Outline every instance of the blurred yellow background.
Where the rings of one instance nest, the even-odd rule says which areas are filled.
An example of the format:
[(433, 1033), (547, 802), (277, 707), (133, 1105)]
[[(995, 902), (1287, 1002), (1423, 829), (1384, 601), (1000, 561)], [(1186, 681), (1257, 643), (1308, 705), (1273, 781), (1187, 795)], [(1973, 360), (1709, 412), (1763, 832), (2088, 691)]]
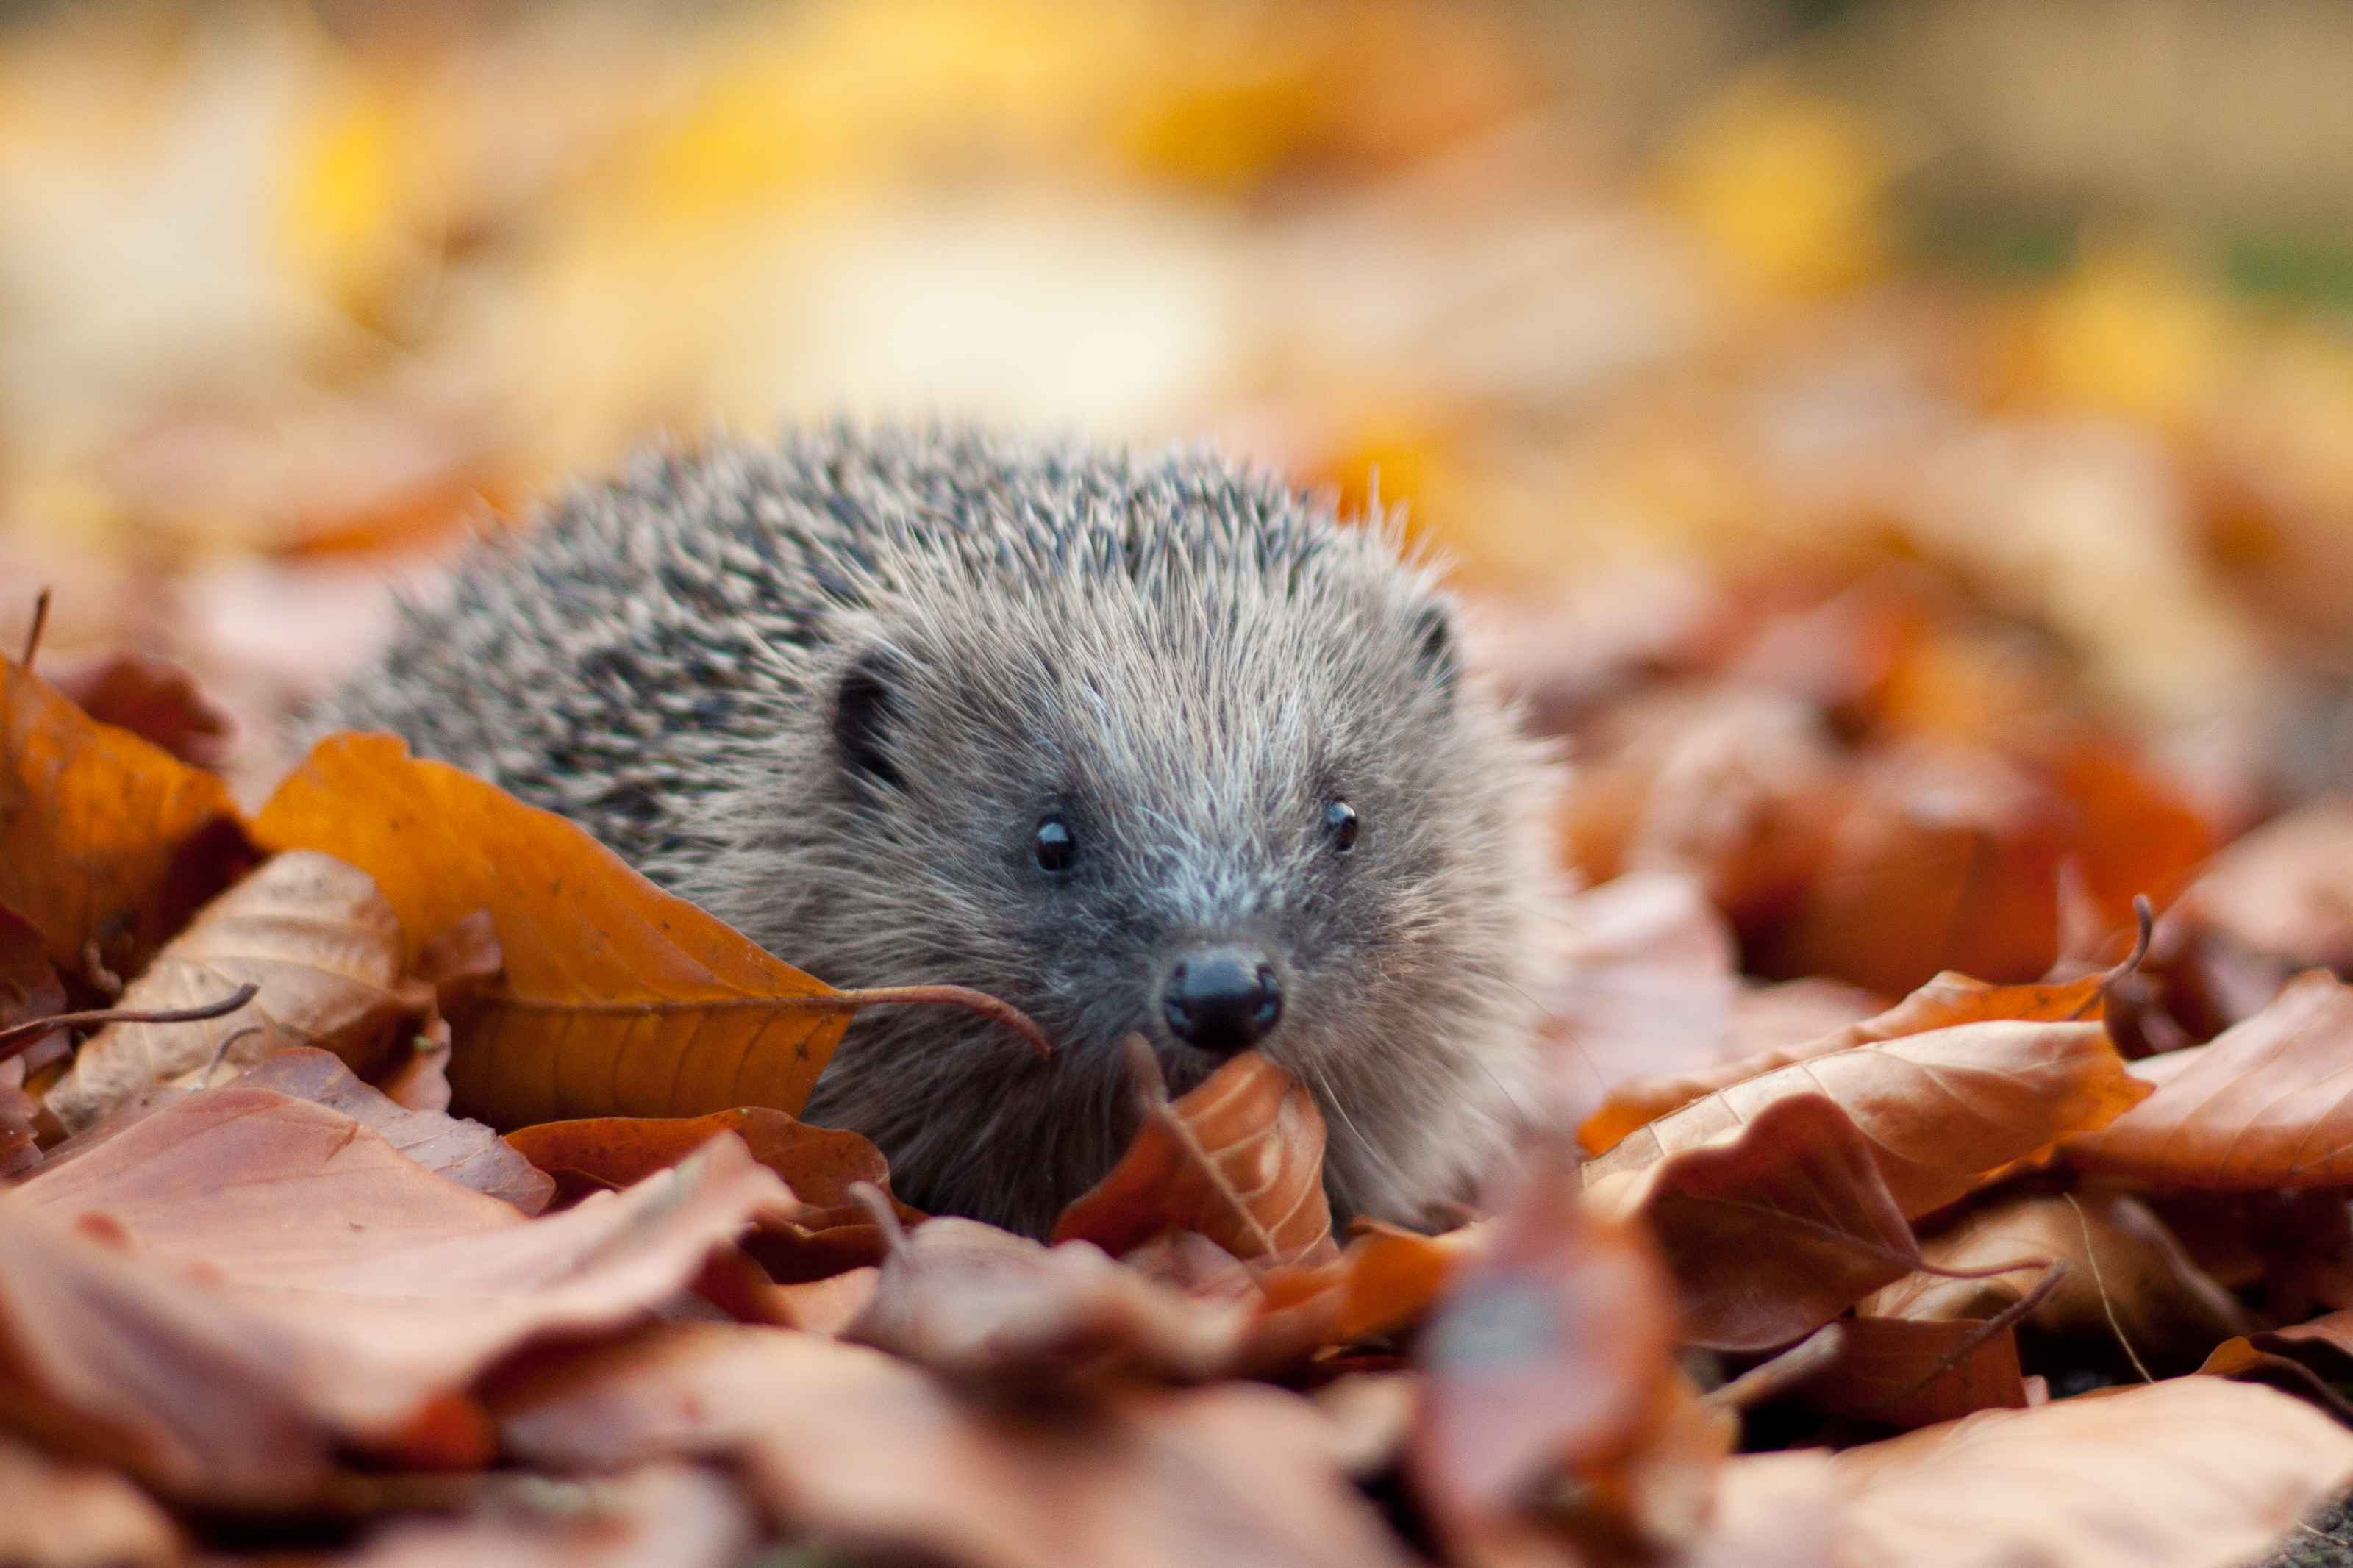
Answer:
[[(1546, 700), (1689, 635), (1749, 582), (1849, 582), (1890, 561), (1924, 566), (2060, 649), (2080, 698), (2141, 741), (2220, 828), (2343, 773), (2353, 737), (2340, 712), (2353, 637), (2353, 14), (2314, 0), (1948, 0), (1851, 5), (1359, 0), (860, 0), (678, 4), (317, 3), (16, 5), (0, 25), (0, 634), (21, 640), (38, 585), (57, 590), (44, 658), (131, 644), (182, 659), (245, 720), (239, 784), (267, 782), (269, 726), (380, 636), (387, 581), (427, 582), (455, 541), (650, 437), (850, 413), (938, 414), (1147, 442), (1208, 436), (1350, 499), (1401, 502), (1480, 603), (1484, 655)], [(1962, 729), (2002, 721), (1999, 658), (1913, 704)]]

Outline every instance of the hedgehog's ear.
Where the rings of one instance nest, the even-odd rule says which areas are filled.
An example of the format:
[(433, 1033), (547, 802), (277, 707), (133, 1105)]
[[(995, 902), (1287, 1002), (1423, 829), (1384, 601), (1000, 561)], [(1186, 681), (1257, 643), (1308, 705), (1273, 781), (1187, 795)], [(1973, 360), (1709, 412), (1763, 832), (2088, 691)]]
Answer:
[(1423, 608), (1415, 617), (1410, 633), (1414, 644), (1417, 667), (1451, 700), (1459, 682), (1459, 666), (1451, 616), (1444, 605), (1432, 604)]
[(888, 652), (871, 648), (852, 660), (840, 678), (836, 689), (832, 730), (843, 766), (851, 775), (904, 791), (904, 778), (884, 751), (889, 725), (899, 713), (893, 691), (902, 669)]

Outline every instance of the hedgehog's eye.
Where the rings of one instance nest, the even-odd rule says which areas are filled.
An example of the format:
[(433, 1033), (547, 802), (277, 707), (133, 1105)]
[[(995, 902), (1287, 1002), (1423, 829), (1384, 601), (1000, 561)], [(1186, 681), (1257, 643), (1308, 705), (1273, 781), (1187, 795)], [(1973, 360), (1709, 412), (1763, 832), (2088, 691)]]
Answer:
[(1360, 830), (1360, 822), (1356, 812), (1346, 802), (1335, 800), (1326, 805), (1323, 817), (1323, 824), (1336, 850), (1345, 852), (1356, 842)]
[(1035, 833), (1034, 852), (1036, 862), (1041, 869), (1050, 872), (1064, 871), (1074, 863), (1077, 854), (1076, 837), (1067, 823), (1059, 816), (1050, 816), (1040, 821)]

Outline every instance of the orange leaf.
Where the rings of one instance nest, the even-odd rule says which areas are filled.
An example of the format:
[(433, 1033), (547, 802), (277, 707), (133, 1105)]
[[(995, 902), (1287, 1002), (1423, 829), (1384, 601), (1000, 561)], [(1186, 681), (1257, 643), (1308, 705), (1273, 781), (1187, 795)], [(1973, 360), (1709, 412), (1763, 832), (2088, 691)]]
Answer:
[(1645, 1126), (1584, 1167), (1588, 1185), (1620, 1172), (1639, 1171), (1672, 1154), (1700, 1146), (1792, 1094), (1819, 1093), (1840, 1104), (1872, 1146), (1873, 1158), (1904, 1215), (1912, 1218), (1955, 1200), (2010, 1164), (2076, 1132), (2105, 1126), (2150, 1090), (2128, 1072), (2099, 1024), (2003, 1021), (1976, 1023), (1858, 1046), (1792, 1064), (1716, 1091)]
[(1876, 1289), (1904, 1276), (1922, 1261), (1912, 1231), (1873, 1163), (1873, 1148), (1841, 1107), (1819, 1094), (1799, 1093), (1766, 1103), (1751, 1120), (1640, 1171), (1588, 1187), (1588, 1202), (1622, 1218), (1640, 1214), (1656, 1237), (1678, 1289), (1686, 1342), (1725, 1350), (1762, 1350), (1793, 1342)]
[(1577, 1128), (1578, 1141), (1590, 1153), (1604, 1153), (1635, 1129), (1712, 1092), (1788, 1065), (1858, 1046), (1969, 1023), (2000, 1020), (2057, 1022), (2100, 1018), (2105, 989), (2115, 971), (2057, 984), (1994, 985), (1949, 970), (1936, 975), (1894, 1007), (1798, 1045), (1756, 1055), (1685, 1075), (1630, 1079), (1613, 1089), (1604, 1105)]
[(748, 1106), (692, 1119), (598, 1118), (538, 1124), (508, 1133), (507, 1142), (542, 1170), (575, 1169), (617, 1187), (630, 1184), (655, 1171), (674, 1165), (723, 1131), (742, 1136), (754, 1159), (784, 1178), (798, 1199), (815, 1209), (850, 1206), (849, 1184), (862, 1181), (888, 1189), (888, 1163), (871, 1142), (853, 1131), (811, 1126), (771, 1108)]
[(1130, 1060), (1143, 1084), (1147, 1117), (1133, 1145), (1109, 1175), (1066, 1208), (1054, 1228), (1052, 1240), (1087, 1239), (1121, 1257), (1166, 1230), (1198, 1230), (1253, 1268), (1326, 1261), (1336, 1255), (1321, 1175), (1325, 1126), (1310, 1093), (1282, 1068), (1256, 1052), (1242, 1052), (1180, 1100), (1169, 1103), (1156, 1061), (1135, 1036)]
[(2353, 989), (2316, 970), (2292, 981), (2262, 1012), (2233, 1026), (2210, 1043), (2136, 1063), (2137, 1075), (2159, 1081), (2154, 1093), (2107, 1126), (2068, 1140), (2066, 1157), (2081, 1169), (2174, 1186), (2239, 1189), (2353, 1185)]
[(323, 740), (257, 818), (255, 836), (272, 848), (317, 847), (369, 871), (398, 913), (411, 963), (424, 942), (487, 907), (505, 959), (505, 983), (481, 990), (448, 1069), (455, 1110), (502, 1128), (596, 1115), (691, 1116), (754, 1104), (797, 1112), (844, 1031), (849, 1013), (807, 1006), (838, 994), (684, 901), (662, 892), (568, 821), (519, 803), (492, 785), (437, 763), (415, 760), (390, 736), (339, 735)]
[(51, 686), (12, 660), (0, 658), (0, 899), (41, 929), (51, 962), (62, 972), (83, 973), (85, 944), (95, 942), (100, 960), (114, 974), (132, 975), (193, 910), (234, 878), (243, 843), (236, 804), (223, 782), (129, 733), (94, 721)]

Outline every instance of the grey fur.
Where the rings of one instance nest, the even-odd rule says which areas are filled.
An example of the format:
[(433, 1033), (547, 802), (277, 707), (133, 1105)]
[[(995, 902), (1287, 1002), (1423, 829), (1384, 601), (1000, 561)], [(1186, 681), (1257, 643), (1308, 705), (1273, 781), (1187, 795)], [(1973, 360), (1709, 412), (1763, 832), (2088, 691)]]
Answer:
[[(986, 1020), (935, 1009), (876, 1009), (856, 1021), (807, 1109), (811, 1121), (855, 1128), (881, 1145), (909, 1201), (1039, 1232), (1114, 1159), (1134, 1128), (1117, 1039), (1145, 1029), (1180, 1092), (1216, 1064), (1170, 1036), (1155, 999), (1176, 951), (1189, 941), (1243, 937), (1275, 953), (1286, 1012), (1262, 1048), (1314, 1090), (1331, 1129), (1326, 1183), (1337, 1207), (1410, 1221), (1501, 1155), (1532, 1085), (1535, 970), (1549, 892), (1551, 767), (1491, 691), (1451, 667), (1443, 603), (1427, 569), (1400, 562), (1394, 530), (1342, 526), (1325, 504), (1215, 456), (1006, 443), (970, 432), (839, 427), (759, 448), (648, 453), (614, 483), (567, 491), (518, 543), (490, 547), (461, 569), (446, 605), (415, 609), (385, 661), (318, 715), (322, 726), (383, 729), (581, 823), (658, 880), (834, 985), (960, 983), (997, 994), (1037, 1016), (1059, 1048), (1052, 1065)], [(880, 728), (864, 769), (850, 765), (834, 719), (852, 664), (881, 671)], [(1059, 809), (1080, 836), (1077, 867), (1051, 879), (1031, 858), (1039, 818)], [(1340, 855), (1321, 826), (1333, 797), (1361, 814), (1362, 839)]]

